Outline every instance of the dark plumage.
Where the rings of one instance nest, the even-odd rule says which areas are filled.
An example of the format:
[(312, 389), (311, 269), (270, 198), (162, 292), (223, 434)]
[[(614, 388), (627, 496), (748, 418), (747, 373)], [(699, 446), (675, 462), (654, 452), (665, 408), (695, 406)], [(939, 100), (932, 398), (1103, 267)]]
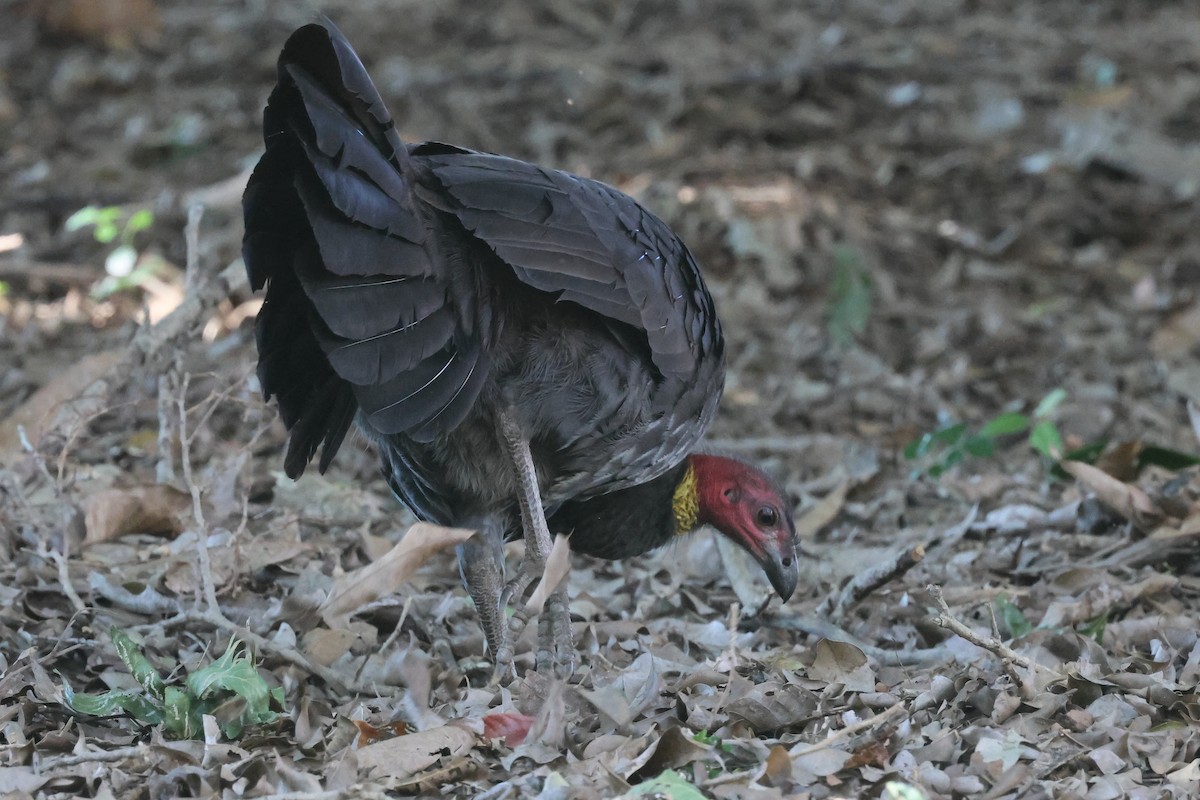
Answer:
[[(302, 27), (290, 37), (279, 59), (279, 77), (264, 114), (265, 152), (246, 188), (244, 255), (252, 286), (268, 290), (256, 327), (263, 393), (276, 397), (290, 437), (285, 470), (297, 477), (317, 452), (324, 472), (353, 422), (379, 446), (385, 475), (395, 494), (423, 520), (482, 530), (459, 555), (494, 650), (506, 637), (492, 572), (501, 572), (499, 538), (531, 530), (545, 525), (534, 507), (539, 494), (554, 532), (575, 532), (573, 549), (609, 558), (643, 553), (666, 542), (684, 522), (715, 524), (752, 551), (733, 510), (705, 509), (705, 486), (692, 481), (693, 451), (715, 414), (724, 379), (724, 343), (713, 305), (691, 253), (668, 227), (631, 198), (605, 184), (508, 158), (438, 143), (404, 144), (358, 57), (330, 22)], [(772, 503), (778, 520), (767, 534), (777, 569), (764, 564), (783, 594), (795, 586), (794, 533), (786, 501), (768, 494), (747, 494), (752, 504)], [(758, 472), (737, 462), (708, 458), (714, 480)], [(537, 485), (523, 479), (522, 453), (532, 458)], [(506, 418), (515, 434), (507, 439), (500, 432)], [(698, 509), (693, 519), (679, 513), (691, 503)]]

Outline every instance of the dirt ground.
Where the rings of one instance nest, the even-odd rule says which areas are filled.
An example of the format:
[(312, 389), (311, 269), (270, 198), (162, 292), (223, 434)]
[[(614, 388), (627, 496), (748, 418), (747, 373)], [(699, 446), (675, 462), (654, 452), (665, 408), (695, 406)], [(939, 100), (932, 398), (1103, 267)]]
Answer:
[[(1200, 795), (1200, 241), (1200, 9), (1190, 2), (877, 0), (534, 0), (496, 4), (375, 0), (311, 3), (150, 0), (0, 2), (0, 686), (0, 795), (20, 797), (354, 797), (405, 794), (464, 797), (1162, 798)], [(761, 461), (794, 495), (805, 554), (800, 590), (782, 607), (738, 552), (704, 532), (663, 552), (617, 564), (576, 557), (568, 580), (581, 664), (568, 684), (535, 673), (524, 638), (521, 677), (505, 688), (492, 684), (478, 625), (450, 552), (430, 556), (411, 579), (354, 570), (383, 562), (413, 520), (392, 501), (366, 442), (350, 441), (329, 473), (293, 483), (282, 476), (283, 428), (254, 378), (253, 297), (240, 274), (240, 191), (261, 149), (261, 113), (287, 33), (324, 11), (357, 47), (408, 140), (435, 139), (518, 156), (607, 181), (636, 196), (676, 228), (703, 264), (732, 348), (725, 400), (709, 444)], [(152, 717), (128, 665), (129, 645), (174, 687), (219, 657), (234, 638), (247, 644), (272, 698), (246, 730), (223, 727), (259, 702), (233, 691), (188, 739)], [(71, 696), (111, 690), (144, 700), (90, 715)], [(112, 210), (114, 230), (66, 224), (86, 206)], [(332, 615), (327, 597), (365, 585), (364, 608)], [(184, 232), (190, 206), (205, 207), (189, 251)], [(137, 264), (120, 282), (121, 254)]]

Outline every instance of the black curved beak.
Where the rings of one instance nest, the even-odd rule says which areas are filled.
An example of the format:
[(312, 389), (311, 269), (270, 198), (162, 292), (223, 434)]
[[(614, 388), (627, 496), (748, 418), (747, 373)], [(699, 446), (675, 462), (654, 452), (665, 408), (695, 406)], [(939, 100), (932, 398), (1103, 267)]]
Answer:
[(797, 587), (799, 574), (798, 561), (794, 543), (790, 543), (777, 550), (771, 548), (764, 556), (760, 564), (771, 584), (783, 602), (787, 602), (794, 593)]

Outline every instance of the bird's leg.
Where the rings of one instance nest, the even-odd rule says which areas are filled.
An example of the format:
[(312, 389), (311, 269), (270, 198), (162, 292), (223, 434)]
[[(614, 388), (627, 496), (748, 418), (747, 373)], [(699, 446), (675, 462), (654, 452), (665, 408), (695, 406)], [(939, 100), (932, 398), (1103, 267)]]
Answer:
[(574, 670), (575, 650), (570, 624), (569, 605), (565, 587), (559, 587), (547, 599), (545, 611), (539, 618), (539, 641), (536, 659), (536, 669), (541, 673), (555, 671), (560, 678), (568, 678)]
[[(517, 609), (510, 623), (513, 639), (520, 634), (528, 620), (528, 614), (523, 604), (528, 586), (542, 576), (552, 543), (541, 499), (535, 467), (527, 438), (513, 416), (507, 412), (500, 412), (499, 419), (502, 435), (517, 475), (519, 484), (518, 499), (521, 511), (526, 550), (518, 575), (505, 589), (505, 596), (515, 598)], [(544, 625), (539, 627), (539, 670), (542, 662), (541, 654), (557, 652), (560, 660), (565, 651), (569, 651), (573, 662), (573, 646), (571, 640), (569, 610), (564, 589), (560, 588), (550, 595), (543, 617)]]
[(502, 591), (504, 584), (504, 566), (502, 532), (489, 519), (470, 526), (478, 529), (478, 534), (457, 548), (461, 574), (475, 605), (483, 628), (489, 651), (496, 664), (497, 678), (502, 677), (510, 671), (514, 657), (511, 638), (502, 601)]

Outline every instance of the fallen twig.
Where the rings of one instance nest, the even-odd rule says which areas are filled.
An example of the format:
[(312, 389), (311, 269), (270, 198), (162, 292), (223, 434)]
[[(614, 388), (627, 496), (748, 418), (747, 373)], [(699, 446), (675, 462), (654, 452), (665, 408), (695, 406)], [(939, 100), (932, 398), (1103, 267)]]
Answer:
[(816, 609), (815, 615), (819, 617), (828, 617), (831, 621), (840, 622), (845, 616), (849, 609), (880, 588), (902, 576), (925, 558), (925, 544), (918, 544), (898, 552), (890, 561), (878, 564), (871, 568), (854, 576), (840, 591), (831, 592)]
[(81, 753), (75, 753), (42, 760), (37, 766), (39, 771), (50, 771), (73, 766), (90, 763), (123, 761), (129, 759), (150, 757), (150, 747), (143, 744), (108, 750), (98, 750)]
[(1021, 686), (1028, 692), (1035, 690), (1023, 676), (1011, 670), (1011, 665), (1017, 665), (1029, 672), (1053, 679), (1059, 677), (1058, 673), (1014, 651), (995, 636), (987, 637), (981, 636), (954, 616), (946, 602), (938, 585), (930, 584), (926, 589), (938, 606), (940, 613), (933, 617), (934, 623), (948, 630), (969, 642), (999, 657)]
[(954, 657), (951, 649), (943, 645), (930, 648), (893, 650), (878, 647), (867, 643), (840, 627), (836, 624), (816, 616), (806, 615), (778, 619), (770, 623), (775, 627), (793, 630), (835, 641), (842, 641), (859, 648), (870, 659), (882, 666), (904, 666), (913, 667), (947, 663)]
[(876, 715), (845, 727), (829, 735), (825, 739), (806, 748), (789, 753), (790, 756), (795, 757), (806, 755), (826, 749), (842, 741), (863, 731), (880, 727), (885, 723), (904, 712), (906, 708), (903, 702), (899, 702)]

